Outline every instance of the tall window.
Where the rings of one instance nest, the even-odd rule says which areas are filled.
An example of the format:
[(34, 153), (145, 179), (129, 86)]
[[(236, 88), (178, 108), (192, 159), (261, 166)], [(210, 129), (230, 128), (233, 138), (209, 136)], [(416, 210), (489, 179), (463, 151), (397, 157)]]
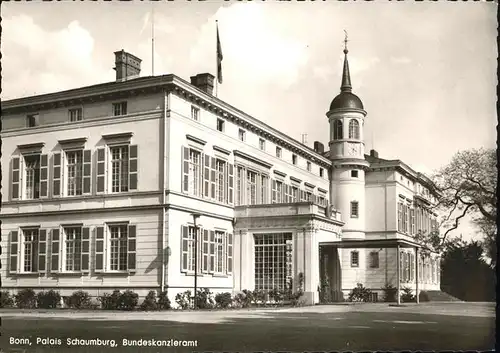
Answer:
[(111, 154), (112, 182), (112, 192), (124, 192), (128, 191), (129, 187), (129, 150), (129, 146), (120, 146), (116, 147), (110, 147)]
[(39, 125), (39, 114), (28, 114), (26, 118), (26, 125), (28, 128), (35, 127)]
[(215, 260), (214, 272), (220, 274), (224, 273), (224, 242), (225, 234), (224, 232), (216, 231), (215, 234), (215, 257), (214, 262)]
[(190, 148), (189, 155), (189, 184), (188, 189), (190, 194), (198, 196), (201, 194), (200, 185), (201, 158), (201, 152), (191, 149)]
[(289, 233), (277, 233), (275, 234), (259, 234), (255, 235), (255, 289), (265, 291), (274, 289), (283, 290), (288, 289), (291, 283), (293, 274), (292, 267), (293, 252), (292, 241), (292, 235)]
[(82, 227), (69, 227), (64, 229), (65, 233), (65, 254), (66, 258), (65, 265), (65, 271), (81, 271), (82, 240)]
[(359, 267), (359, 252), (357, 251), (351, 251), (350, 256), (350, 263), (351, 267)]
[[(199, 240), (200, 228), (195, 229), (195, 227), (191, 226), (188, 227), (183, 227), (182, 242), (182, 270), (188, 272), (194, 272), (195, 268), (194, 246), (195, 234)], [(198, 251), (199, 257), (202, 251)], [(198, 267), (201, 269), (201, 266)]]
[(341, 120), (335, 120), (334, 123), (334, 140), (341, 139), (343, 139), (343, 124)]
[(251, 171), (247, 171), (247, 204), (251, 205), (255, 205), (256, 203), (257, 191), (257, 175), (256, 173)]
[(238, 206), (239, 205), (243, 205), (244, 201), (243, 192), (243, 185), (245, 176), (244, 175), (244, 168), (239, 166), (238, 165), (236, 172), (236, 203), (234, 203)]
[(246, 131), (242, 129), (239, 129), (239, 140), (243, 141), (244, 143), (246, 136)]
[(221, 132), (224, 132), (224, 120), (223, 120), (219, 118), (217, 120), (217, 130)]
[(292, 202), (299, 202), (299, 191), (298, 187), (292, 186)]
[(402, 209), (403, 225), (403, 232), (406, 233), (407, 233), (408, 229), (407, 224), (407, 213), (408, 207), (407, 205), (403, 205)]
[(191, 106), (191, 118), (196, 121), (200, 120), (199, 119), (199, 108), (195, 107), (196, 106)]
[(116, 225), (109, 227), (110, 235), (110, 269), (113, 271), (122, 271), (127, 270), (127, 241), (128, 225)]
[(113, 103), (113, 115), (115, 116), (126, 115), (127, 113), (127, 102), (120, 102), (118, 103)]
[(276, 182), (276, 203), (282, 203), (283, 201), (283, 182), (277, 181)]
[(67, 184), (68, 196), (82, 195), (82, 189), (83, 185), (82, 181), (83, 173), (83, 151), (79, 150), (80, 151), (70, 151), (66, 152), (67, 160), (67, 176), (68, 174)]
[(23, 229), (24, 243), (24, 272), (38, 272), (38, 251), (39, 253), (38, 245), (38, 241), (39, 229)]
[(371, 251), (369, 255), (370, 263), (369, 261), (370, 267), (371, 268), (378, 268), (379, 266), (379, 253), (376, 251)]
[(410, 210), (410, 221), (411, 227), (410, 231), (412, 235), (415, 234), (415, 210), (416, 209), (412, 208)]
[(398, 202), (398, 231), (401, 232), (403, 231), (403, 204), (402, 202)]
[(83, 118), (83, 112), (82, 108), (76, 108), (74, 109), (69, 109), (69, 118), (70, 122), (72, 122), (81, 121)]
[(260, 140), (259, 138), (259, 146), (260, 150), (265, 150), (265, 140), (261, 138)]
[(268, 176), (264, 175), (261, 175), (261, 204), (267, 204), (269, 201), (269, 195), (268, 197), (269, 191), (269, 180)]
[(349, 138), (355, 139), (359, 139), (360, 138), (359, 129), (359, 123), (357, 120), (353, 119), (351, 119), (349, 123)]
[(25, 198), (29, 200), (30, 199), (38, 199), (40, 196), (40, 155), (28, 155), (24, 157), (25, 163)]
[(225, 200), (225, 167), (226, 163), (224, 161), (217, 159), (216, 162), (216, 176), (215, 174), (216, 180), (215, 179), (216, 185), (216, 200), (220, 202), (224, 202)]
[(295, 166), (297, 163), (297, 155), (293, 154), (292, 157), (292, 162)]
[(276, 147), (276, 157), (281, 158), (282, 156), (282, 149), (280, 147)]
[(358, 218), (359, 216), (359, 203), (356, 201), (352, 201), (350, 204), (350, 211), (351, 218)]

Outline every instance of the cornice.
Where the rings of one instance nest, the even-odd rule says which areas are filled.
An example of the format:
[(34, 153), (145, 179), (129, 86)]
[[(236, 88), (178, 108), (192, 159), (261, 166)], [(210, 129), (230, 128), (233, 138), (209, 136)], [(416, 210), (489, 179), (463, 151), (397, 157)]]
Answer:
[(272, 164), (266, 162), (253, 156), (249, 155), (238, 150), (233, 150), (233, 153), (235, 157), (239, 157), (258, 164), (268, 169), (272, 168)]
[(214, 145), (213, 146), (213, 150), (223, 153), (223, 154), (230, 155), (231, 152), (230, 151), (218, 146)]
[(287, 174), (283, 172), (276, 170), (272, 171), (274, 172), (274, 174), (278, 175), (284, 178), (284, 176), (285, 178)]
[(44, 142), (40, 142), (38, 143), (34, 143), (17, 145), (17, 148), (22, 151), (23, 150), (42, 150), (45, 145), (45, 143)]
[(307, 187), (314, 189), (316, 186), (307, 182), (306, 182), (303, 184)]
[(199, 144), (204, 145), (206, 145), (207, 142), (201, 139), (196, 137), (189, 134), (186, 134), (186, 137), (187, 139)]
[(85, 144), (87, 140), (87, 137), (83, 137), (79, 138), (67, 139), (62, 140), (58, 140), (58, 142), (60, 145), (77, 144)]
[(290, 176), (290, 180), (300, 184), (302, 181), (302, 180), (292, 176)]

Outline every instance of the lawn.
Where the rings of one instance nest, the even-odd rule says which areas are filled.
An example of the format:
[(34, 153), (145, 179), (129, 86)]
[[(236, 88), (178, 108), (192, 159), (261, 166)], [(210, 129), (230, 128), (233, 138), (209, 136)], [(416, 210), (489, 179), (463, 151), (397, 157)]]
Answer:
[[(33, 315), (25, 317), (10, 317), (8, 313), (3, 313), (0, 343), (3, 352), (93, 352), (174, 352), (233, 351), (244, 352), (267, 351), (339, 351), (382, 350), (387, 351), (418, 350), (493, 350), (495, 342), (495, 318), (490, 316), (478, 317), (474, 316), (440, 315), (430, 313), (400, 312), (398, 308), (379, 310), (326, 310), (322, 312), (309, 312), (305, 310), (297, 310), (244, 313), (240, 317), (234, 312), (221, 320), (206, 320), (221, 314), (203, 313), (204, 323), (172, 321), (166, 321), (172, 313), (166, 312), (161, 320), (127, 320), (127, 313), (120, 314), (113, 320), (100, 320), (60, 318), (44, 318)], [(197, 340), (197, 347), (122, 347), (122, 339), (133, 340)], [(67, 338), (115, 340), (117, 348), (97, 346), (67, 346)], [(61, 339), (61, 345), (44, 345), (35, 343), (37, 338)], [(10, 338), (28, 338), (33, 345), (10, 345)], [(178, 317), (183, 313), (174, 313)]]

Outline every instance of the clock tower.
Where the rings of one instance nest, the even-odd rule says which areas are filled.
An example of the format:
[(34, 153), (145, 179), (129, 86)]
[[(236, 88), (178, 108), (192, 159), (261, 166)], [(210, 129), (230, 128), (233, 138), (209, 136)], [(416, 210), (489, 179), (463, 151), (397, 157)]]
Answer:
[(329, 156), (333, 163), (330, 173), (330, 203), (342, 213), (342, 219), (345, 223), (342, 233), (344, 239), (363, 239), (365, 235), (365, 172), (369, 165), (364, 156), (365, 149), (363, 128), (365, 119), (367, 114), (359, 97), (352, 93), (352, 88), (348, 60), (347, 39), (346, 35), (344, 53), (344, 61), (340, 93), (332, 101), (329, 110), (326, 114), (329, 120), (330, 130)]

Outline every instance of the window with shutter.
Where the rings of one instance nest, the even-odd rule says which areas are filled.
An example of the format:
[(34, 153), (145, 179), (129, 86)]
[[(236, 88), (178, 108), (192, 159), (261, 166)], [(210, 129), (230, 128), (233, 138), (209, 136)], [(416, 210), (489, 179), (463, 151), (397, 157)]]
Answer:
[(43, 153), (40, 157), (40, 198), (47, 198), (48, 196), (48, 155)]
[(39, 231), (38, 248), (38, 272), (41, 273), (45, 273), (47, 270), (47, 265), (46, 267), (47, 261), (47, 230), (45, 229), (40, 229)]
[(90, 228), (88, 227), (83, 227), (82, 232), (82, 239), (81, 260), (81, 268), (82, 272), (88, 272), (90, 269)]
[(211, 164), (210, 184), (210, 197), (212, 200), (216, 200), (216, 175), (217, 171), (216, 162), (216, 158), (213, 158), (212, 156), (210, 166)]
[(9, 251), (10, 251), (9, 255), (10, 259), (9, 264), (9, 273), (11, 274), (15, 274), (19, 272), (19, 265), (18, 267), (19, 260), (20, 244), (18, 231), (11, 231), (10, 234), (10, 244)]
[(226, 273), (229, 275), (231, 275), (233, 270), (233, 234), (229, 233), (228, 235), (227, 233), (227, 266)]
[(60, 232), (59, 228), (55, 228), (57, 229), (52, 229), (51, 234), (51, 271), (52, 273), (56, 273), (60, 272)]
[(83, 194), (91, 194), (91, 150), (84, 150), (83, 153)]
[(63, 228), (64, 234), (64, 240), (62, 246), (64, 256), (62, 261), (63, 267), (63, 272), (79, 272), (83, 269), (81, 267), (82, 255), (82, 226), (72, 226)]
[(29, 200), (36, 199), (40, 199), (40, 178), (41, 164), (40, 166), (41, 154), (34, 154), (32, 155), (24, 155), (24, 171), (22, 171), (24, 175), (24, 182), (23, 186), (24, 192), (23, 199)]
[(38, 272), (38, 268), (39, 260), (38, 256), (39, 252), (39, 231), (38, 227), (33, 229), (22, 229), (23, 241), (22, 246), (22, 265), (23, 263), (22, 271), (25, 273), (33, 273)]
[(61, 196), (61, 191), (62, 193), (61, 186), (62, 173), (61, 166), (61, 153), (54, 153), (52, 158), (53, 160), (53, 171), (52, 176), (53, 182), (52, 193), (53, 197), (57, 197)]
[(11, 170), (11, 198), (12, 200), (16, 200), (20, 198), (21, 173), (20, 172), (21, 168), (20, 167), (20, 158), (18, 157), (13, 157), (11, 161), (11, 165), (12, 169)]
[(205, 229), (204, 231), (203, 229), (203, 235), (202, 252), (203, 256), (202, 267), (202, 273), (208, 273), (209, 269), (209, 259), (210, 261), (209, 254), (209, 231)]
[(204, 164), (203, 183), (203, 194), (205, 198), (210, 198), (210, 160), (211, 160), (210, 156), (204, 154), (203, 156), (204, 160)]
[(215, 250), (215, 231), (210, 230), (212, 231), (208, 232), (210, 233), (209, 248), (209, 258), (210, 256), (209, 265), (209, 271), (210, 273), (214, 273), (215, 271), (215, 255), (216, 257)]
[(272, 203), (277, 203), (276, 186), (276, 180), (272, 180)]
[(136, 235), (137, 227), (134, 225), (128, 225), (128, 235), (127, 260), (128, 258), (127, 265), (127, 270), (130, 271), (135, 271), (136, 269)]
[(182, 146), (182, 162), (181, 166), (182, 176), (182, 190), (185, 194), (189, 192), (189, 148)]
[(231, 206), (234, 202), (234, 167), (232, 164), (228, 164), (228, 169), (227, 167), (228, 173), (228, 194), (227, 192), (228, 198), (228, 202)]
[(128, 179), (129, 183), (128, 187), (128, 191), (134, 190), (138, 190), (138, 146), (136, 145), (130, 145), (129, 148), (129, 174)]
[(188, 232), (188, 227), (186, 226), (181, 226), (181, 234), (182, 238), (181, 245), (181, 271), (186, 272), (188, 271), (189, 265), (188, 267), (189, 248), (190, 242)]
[(97, 194), (101, 194), (105, 192), (106, 182), (106, 152), (105, 148), (98, 148), (96, 152), (97, 156), (97, 162), (96, 180), (97, 178), (96, 187), (96, 192)]
[(102, 272), (105, 270), (104, 251), (104, 227), (97, 227), (96, 230), (95, 252), (95, 259), (94, 268), (95, 272)]

